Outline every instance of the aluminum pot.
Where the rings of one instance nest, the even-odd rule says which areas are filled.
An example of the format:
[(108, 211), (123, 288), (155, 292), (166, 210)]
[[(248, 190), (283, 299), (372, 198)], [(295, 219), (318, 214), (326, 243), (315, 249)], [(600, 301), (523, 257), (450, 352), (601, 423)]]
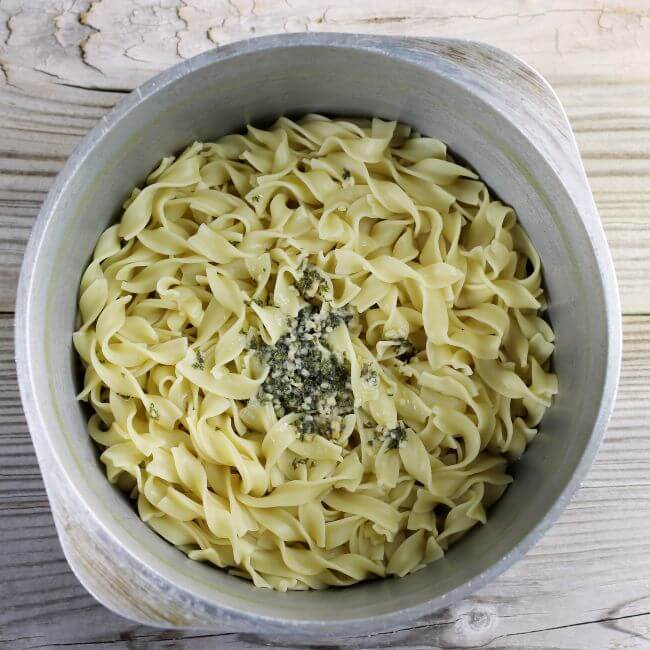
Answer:
[[(620, 306), (611, 258), (568, 121), (553, 91), (539, 75), (516, 58), (489, 46), (464, 41), (333, 34), (303, 34), (265, 37), (229, 45), (197, 56), (159, 75), (129, 95), (91, 131), (67, 162), (45, 201), (31, 235), (22, 270), (16, 314), (17, 365), (22, 399), (65, 553), (80, 581), (104, 604), (128, 618), (155, 625), (270, 633), (291, 632), (314, 638), (334, 633), (362, 634), (401, 626), (470, 594), (493, 579), (527, 551), (563, 509), (590, 466), (612, 410), (620, 364), (621, 334)], [(117, 218), (122, 200), (161, 158), (196, 139), (203, 140), (240, 130), (246, 123), (265, 123), (281, 114), (369, 115), (400, 120), (447, 143), (453, 152), (470, 162), (495, 193), (514, 207), (541, 256), (557, 344), (554, 360), (561, 390), (542, 422), (540, 433), (514, 469), (515, 481), (491, 511), (487, 525), (475, 528), (441, 560), (412, 575), (319, 592), (275, 593), (254, 588), (251, 584), (208, 565), (191, 561), (142, 523), (128, 500), (106, 480), (96, 449), (86, 432), (87, 414), (75, 399), (81, 379), (71, 340), (75, 323), (78, 283), (100, 233)]]

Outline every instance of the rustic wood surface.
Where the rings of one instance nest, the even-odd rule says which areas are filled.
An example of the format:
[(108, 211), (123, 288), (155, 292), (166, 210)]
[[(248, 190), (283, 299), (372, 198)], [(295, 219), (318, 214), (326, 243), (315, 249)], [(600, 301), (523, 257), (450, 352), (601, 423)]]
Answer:
[(265, 646), (305, 647), (291, 638), (262, 638), (252, 634), (209, 634), (159, 630), (130, 623), (97, 604), (76, 581), (62, 555), (19, 401), (13, 357), (12, 316), (20, 261), (33, 220), (53, 178), (80, 137), (129, 90), (167, 66), (212, 47), (250, 36), (287, 31), (345, 31), (464, 37), (489, 42), (519, 55), (545, 75), (560, 95), (574, 129), (615, 260), (624, 312), (624, 363), (616, 411), (597, 460), (585, 483), (559, 522), (523, 560), (478, 594), (405, 630), (326, 644), (320, 647), (373, 648), (608, 648), (612, 650), (650, 647), (650, 441), (646, 427), (650, 414), (650, 85), (650, 0), (501, 1), (381, 0), (360, 3), (343, 0), (0, 0), (0, 543), (0, 648), (35, 648), (253, 648)]

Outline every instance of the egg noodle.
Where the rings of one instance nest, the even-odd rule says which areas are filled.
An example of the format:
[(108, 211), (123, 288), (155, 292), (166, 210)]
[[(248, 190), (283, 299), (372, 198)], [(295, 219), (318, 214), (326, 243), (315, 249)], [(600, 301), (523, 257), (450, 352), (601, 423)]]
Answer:
[(448, 546), (479, 522), (511, 481), (506, 464), (524, 451), (558, 387), (549, 367), (555, 337), (539, 313), (545, 309), (539, 256), (518, 223), (513, 209), (494, 199), (473, 171), (454, 162), (441, 141), (414, 133), (405, 125), (373, 119), (334, 119), (309, 114), (296, 122), (283, 117), (266, 131), (249, 126), (245, 135), (228, 135), (213, 143), (193, 143), (179, 156), (166, 158), (126, 202), (121, 220), (102, 234), (80, 284), (80, 321), (73, 341), (86, 369), (80, 398), (93, 406), (88, 433), (101, 446), (108, 479), (135, 498), (141, 519), (194, 560), (209, 561), (261, 586), (282, 590), (346, 586), (374, 576), (404, 576), (443, 556)]

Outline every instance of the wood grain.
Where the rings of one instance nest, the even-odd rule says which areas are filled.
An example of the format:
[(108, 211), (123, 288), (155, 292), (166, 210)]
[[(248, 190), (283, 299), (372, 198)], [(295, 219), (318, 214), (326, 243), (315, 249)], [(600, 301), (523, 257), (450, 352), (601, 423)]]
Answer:
[[(589, 477), (557, 524), (528, 555), (494, 583), (471, 598), (422, 621), (414, 627), (388, 634), (334, 641), (320, 647), (373, 648), (596, 648), (642, 648), (650, 646), (650, 502), (647, 497), (650, 482), (650, 444), (644, 424), (650, 417), (650, 316), (629, 316), (624, 319), (625, 348), (622, 378), (616, 410), (605, 440)], [(210, 635), (156, 630), (127, 622), (96, 603), (74, 578), (61, 552), (18, 398), (12, 348), (12, 317), (0, 316), (0, 489), (0, 533), (5, 561), (0, 564), (0, 590), (5, 606), (0, 609), (0, 647), (19, 649), (53, 647), (62, 644), (78, 647), (100, 643), (112, 648), (167, 647), (173, 639), (179, 648), (252, 648), (268, 644), (299, 648), (308, 647), (298, 639), (257, 637), (253, 634)]]
[(19, 401), (13, 358), (12, 317), (19, 266), (32, 223), (56, 173), (84, 134), (128, 91), (162, 69), (212, 47), (243, 38), (285, 31), (344, 31), (473, 38), (503, 47), (535, 66), (553, 84), (569, 115), (615, 259), (624, 311), (624, 365), (616, 411), (599, 456), (581, 490), (556, 525), (528, 555), (494, 583), (470, 598), (405, 630), (320, 645), (329, 648), (618, 648), (650, 648), (650, 444), (646, 424), (650, 419), (650, 191), (650, 5), (647, 0), (478, 1), (378, 0), (356, 3), (345, 0), (219, 0), (0, 0), (0, 313), (0, 364), (0, 598), (0, 648), (193, 648), (257, 648), (263, 645), (305, 648), (297, 638), (261, 638), (253, 634), (210, 634), (159, 630), (130, 623), (101, 607), (77, 582), (62, 555)]
[(346, 31), (463, 37), (490, 42), (524, 58), (550, 80), (563, 102), (573, 126), (616, 263), (624, 312), (637, 314), (650, 313), (650, 297), (645, 280), (650, 272), (650, 184), (650, 105), (647, 100), (650, 77), (650, 6), (646, 0), (625, 3), (591, 0), (530, 2), (509, 0), (489, 4), (468, 0), (451, 3), (411, 0), (397, 4), (390, 0), (377, 0), (372, 3), (351, 3), (346, 0), (233, 0), (213, 3), (206, 0), (141, 0), (134, 5), (126, 0), (28, 0), (0, 0), (0, 311), (13, 311), (18, 269), (30, 227), (53, 178), (76, 143), (122, 95), (166, 67), (212, 47), (246, 37), (285, 31)]

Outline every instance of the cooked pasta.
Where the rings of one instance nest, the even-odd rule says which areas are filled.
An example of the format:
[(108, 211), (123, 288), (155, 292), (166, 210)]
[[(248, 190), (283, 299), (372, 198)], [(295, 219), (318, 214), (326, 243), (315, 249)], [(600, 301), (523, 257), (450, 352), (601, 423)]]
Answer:
[(406, 125), (374, 119), (334, 119), (309, 114), (296, 122), (283, 117), (267, 130), (249, 126), (245, 135), (228, 135), (212, 143), (193, 143), (180, 156), (165, 158), (125, 203), (121, 220), (102, 233), (80, 285), (79, 326), (72, 339), (86, 370), (80, 398), (92, 406), (88, 432), (101, 448), (108, 479), (130, 494), (143, 521), (193, 559), (210, 562), (260, 586), (283, 590), (346, 586), (371, 577), (404, 576), (443, 556), (448, 546), (479, 522), (511, 481), (506, 464), (524, 451), (558, 387), (550, 368), (554, 332), (540, 314), (546, 308), (539, 257), (511, 208), (494, 199), (474, 171), (454, 161), (441, 141), (414, 133)]

